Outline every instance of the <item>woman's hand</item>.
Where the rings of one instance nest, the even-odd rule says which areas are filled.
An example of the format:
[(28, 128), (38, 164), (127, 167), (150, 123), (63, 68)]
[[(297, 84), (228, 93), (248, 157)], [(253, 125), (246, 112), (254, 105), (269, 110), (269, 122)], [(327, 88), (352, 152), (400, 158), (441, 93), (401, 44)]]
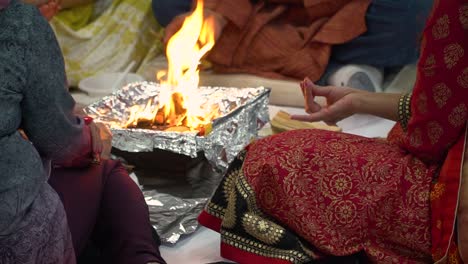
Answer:
[[(310, 122), (323, 121), (330, 125), (334, 125), (339, 121), (356, 113), (357, 111), (356, 103), (358, 98), (364, 96), (369, 92), (346, 87), (322, 86), (315, 85), (311, 80), (307, 78), (299, 84), (305, 99), (305, 110), (310, 115), (292, 115), (291, 118), (295, 120)], [(322, 96), (326, 98), (327, 102), (327, 106), (321, 106), (314, 101), (315, 96)]]
[(54, 15), (57, 14), (60, 9), (60, 0), (23, 0), (23, 2), (29, 4), (34, 5), (39, 8), (39, 9), (41, 13), (47, 20), (51, 20)]
[(39, 9), (42, 15), (49, 21), (60, 11), (60, 4), (58, 0), (52, 0), (44, 4), (38, 6)]
[[(209, 9), (205, 8), (204, 11), (204, 20), (213, 19), (213, 26), (215, 31), (214, 34), (215, 40), (217, 40), (221, 34), (227, 22), (225, 18), (220, 14)], [(172, 36), (178, 32), (182, 26), (186, 18), (192, 14), (191, 12), (182, 14), (175, 17), (167, 26), (165, 30), (164, 41), (166, 45)]]
[(93, 163), (100, 163), (102, 158), (108, 159), (110, 156), (111, 147), (112, 135), (110, 131), (104, 124), (100, 123), (90, 122), (88, 125), (90, 129), (91, 134), (92, 152)]

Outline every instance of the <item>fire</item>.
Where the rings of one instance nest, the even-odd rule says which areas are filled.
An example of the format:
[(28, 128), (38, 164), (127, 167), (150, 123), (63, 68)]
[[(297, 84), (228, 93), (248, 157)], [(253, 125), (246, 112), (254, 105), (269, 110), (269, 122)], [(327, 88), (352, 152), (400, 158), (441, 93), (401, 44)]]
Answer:
[(204, 7), (203, 0), (197, 0), (197, 4), (196, 8), (191, 15), (186, 18), (181, 28), (169, 41), (166, 50), (166, 54), (168, 61), (168, 67), (167, 71), (161, 71), (157, 73), (157, 79), (160, 81), (161, 89), (158, 100), (158, 105), (154, 105), (152, 100), (145, 107), (135, 106), (130, 109), (130, 117), (125, 127), (140, 127), (149, 124), (153, 124), (170, 127), (175, 126), (185, 126), (192, 130), (196, 130), (208, 124), (220, 114), (214, 109), (208, 109), (204, 108), (200, 105), (201, 97), (197, 91), (199, 82), (199, 71), (198, 67), (202, 58), (215, 45), (214, 28), (214, 17), (205, 18), (203, 13)]

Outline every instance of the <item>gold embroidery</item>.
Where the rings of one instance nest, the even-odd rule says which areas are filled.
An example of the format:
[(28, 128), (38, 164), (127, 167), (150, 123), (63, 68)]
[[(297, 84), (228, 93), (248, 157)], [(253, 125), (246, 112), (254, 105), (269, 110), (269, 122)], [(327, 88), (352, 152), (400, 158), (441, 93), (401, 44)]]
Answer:
[(439, 108), (442, 108), (446, 103), (451, 96), (452, 94), (451, 90), (443, 83), (437, 83), (433, 88), (433, 96), (434, 100)]
[(468, 68), (465, 68), (462, 73), (458, 76), (457, 80), (458, 84), (464, 88), (468, 88)]
[(284, 235), (285, 231), (282, 227), (270, 221), (263, 219), (258, 216), (254, 214), (246, 213), (242, 218), (242, 224), (245, 230), (251, 235), (257, 239), (261, 241), (270, 245), (276, 244), (281, 240)]
[(414, 147), (418, 147), (422, 145), (422, 134), (420, 129), (418, 128), (416, 128), (410, 136), (410, 145)]
[(334, 215), (338, 221), (342, 224), (348, 224), (352, 223), (355, 219), (357, 215), (357, 209), (355, 204), (351, 201), (341, 201), (335, 206), (334, 211)]
[(450, 32), (449, 33), (449, 28), (450, 20), (448, 16), (449, 15), (444, 15), (436, 21), (436, 22), (432, 29), (432, 34), (434, 38), (434, 39), (438, 40), (444, 38), (448, 36)]
[(227, 228), (234, 228), (236, 224), (236, 206), (237, 194), (235, 188), (233, 188), (229, 190), (229, 195), (227, 201), (227, 206), (225, 210), (225, 212), (222, 223), (222, 227)]
[(468, 29), (468, 4), (465, 4), (459, 8), (459, 19), (464, 29)]
[(434, 75), (435, 73), (436, 63), (435, 56), (432, 54), (427, 57), (423, 67), (423, 71), (425, 76), (428, 77), (430, 77)]
[(242, 250), (256, 254), (262, 256), (279, 259), (285, 260), (290, 262), (299, 264), (304, 263), (309, 263), (313, 260), (306, 255), (300, 252), (293, 250), (285, 250), (279, 249), (250, 240), (231, 233), (224, 230), (221, 231), (222, 238), (222, 242), (241, 249)]
[(218, 218), (223, 218), (225, 213), (225, 209), (220, 206), (217, 205), (210, 201), (207, 205), (206, 207), (206, 211), (210, 214)]
[(467, 109), (466, 105), (462, 103), (458, 106), (454, 108), (452, 112), (449, 116), (449, 123), (455, 127), (458, 127), (464, 125), (466, 121), (467, 117)]
[(442, 127), (439, 123), (435, 121), (430, 121), (432, 122), (429, 122), (427, 126), (428, 126), (427, 133), (431, 143), (433, 145), (437, 143), (441, 137), (444, 131)]
[(464, 51), (462, 47), (462, 46), (457, 43), (455, 43), (449, 45), (445, 47), (444, 52), (444, 61), (448, 69), (450, 69), (457, 64), (460, 59), (460, 58), (464, 56)]
[(435, 183), (431, 191), (430, 196), (431, 201), (437, 200), (441, 198), (445, 192), (445, 185), (440, 183)]
[(226, 177), (223, 186), (223, 191), (226, 201), (230, 198), (229, 197), (230, 192), (233, 188), (235, 179), (238, 178), (239, 172), (240, 174), (240, 169), (236, 169), (231, 171), (224, 177)]
[(423, 93), (421, 93), (418, 98), (417, 103), (417, 108), (420, 114), (424, 114), (427, 113), (427, 96)]

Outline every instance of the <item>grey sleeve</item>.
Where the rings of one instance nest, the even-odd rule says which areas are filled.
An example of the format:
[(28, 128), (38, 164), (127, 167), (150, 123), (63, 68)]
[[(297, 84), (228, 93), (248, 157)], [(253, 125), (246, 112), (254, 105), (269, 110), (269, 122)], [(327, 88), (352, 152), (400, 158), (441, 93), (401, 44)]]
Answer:
[(48, 23), (41, 15), (35, 7), (31, 12), (31, 23), (29, 29), (29, 40), (26, 45), (25, 58), (27, 73), (26, 85), (23, 89), (23, 100), (21, 104), (22, 112), (22, 127), (31, 141), (42, 156), (52, 159), (73, 158), (82, 155), (83, 148), (90, 147), (90, 136), (83, 128), (84, 124), (83, 120), (72, 113), (75, 103), (67, 89), (64, 63), (61, 51), (54, 34)]

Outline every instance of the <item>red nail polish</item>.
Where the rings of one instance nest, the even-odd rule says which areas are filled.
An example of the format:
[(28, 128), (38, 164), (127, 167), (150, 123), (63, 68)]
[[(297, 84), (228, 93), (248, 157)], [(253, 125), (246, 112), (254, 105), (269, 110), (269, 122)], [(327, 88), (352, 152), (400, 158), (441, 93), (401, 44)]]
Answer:
[(86, 117), (83, 117), (85, 124), (88, 125), (93, 121), (93, 118), (89, 116), (84, 116)]

